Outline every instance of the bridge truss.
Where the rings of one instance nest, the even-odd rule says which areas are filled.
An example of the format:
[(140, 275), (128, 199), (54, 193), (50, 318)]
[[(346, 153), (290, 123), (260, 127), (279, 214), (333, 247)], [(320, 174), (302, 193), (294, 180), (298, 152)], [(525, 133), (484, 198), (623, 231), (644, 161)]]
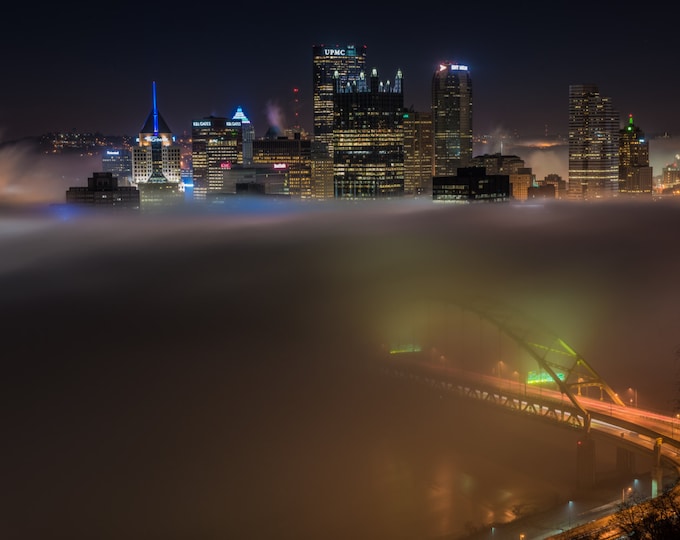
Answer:
[[(474, 314), (482, 321), (497, 329), (522, 350), (534, 361), (538, 372), (548, 376), (546, 383), (557, 388), (570, 403), (570, 407), (565, 409), (562, 404), (559, 410), (550, 411), (519, 398), (504, 398), (491, 391), (478, 397), (485, 400), (494, 400), (509, 407), (525, 408), (527, 413), (533, 410), (536, 414), (571, 415), (570, 423), (581, 424), (587, 432), (590, 428), (590, 413), (581, 400), (582, 396), (591, 394), (594, 389), (601, 401), (606, 401), (623, 407), (627, 406), (593, 367), (572, 347), (556, 334), (539, 322), (512, 308), (501, 303), (482, 298), (463, 298), (444, 303), (449, 308), (454, 307), (468, 313)], [(437, 301), (438, 309), (442, 307), (443, 302)], [(424, 309), (432, 311), (431, 305)], [(575, 421), (576, 417), (584, 420)]]

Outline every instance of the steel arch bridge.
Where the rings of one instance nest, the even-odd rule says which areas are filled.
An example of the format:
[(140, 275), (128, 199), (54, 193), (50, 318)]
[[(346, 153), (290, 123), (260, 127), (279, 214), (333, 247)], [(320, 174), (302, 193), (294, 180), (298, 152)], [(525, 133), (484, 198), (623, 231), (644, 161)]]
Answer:
[(627, 406), (594, 368), (572, 347), (556, 334), (538, 321), (529, 317), (523, 313), (500, 302), (480, 297), (463, 297), (452, 300), (429, 302), (425, 305), (438, 305), (458, 308), (465, 312), (474, 314), (491, 326), (496, 328), (533, 359), (539, 371), (546, 373), (549, 379), (570, 402), (574, 409), (583, 417), (585, 430), (589, 432), (591, 415), (586, 405), (582, 404), (582, 397), (588, 393), (587, 389), (596, 389), (600, 400), (624, 407)]

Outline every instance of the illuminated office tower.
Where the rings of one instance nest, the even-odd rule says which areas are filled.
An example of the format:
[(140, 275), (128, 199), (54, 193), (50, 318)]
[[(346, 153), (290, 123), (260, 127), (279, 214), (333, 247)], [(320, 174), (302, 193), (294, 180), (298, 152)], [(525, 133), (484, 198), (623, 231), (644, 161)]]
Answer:
[(140, 146), (132, 147), (132, 165), (133, 183), (138, 187), (140, 196), (140, 206), (142, 210), (165, 206), (175, 205), (183, 201), (184, 191), (181, 175), (181, 147), (176, 142), (170, 129), (159, 113), (156, 98), (156, 87), (154, 81), (152, 89), (152, 109), (141, 130), (137, 141)]
[(433, 172), (433, 151), (432, 118), (431, 112), (418, 112), (410, 110), (404, 114), (404, 190), (405, 194), (419, 195), (425, 193), (431, 193)]
[(569, 118), (568, 151), (569, 177), (568, 198), (579, 200), (606, 198), (616, 195), (618, 191), (619, 165), (619, 114), (613, 108), (610, 98), (601, 95), (596, 85), (569, 85)]
[(619, 192), (631, 194), (652, 194), (653, 188), (653, 175), (652, 168), (649, 164), (649, 142), (645, 137), (644, 133), (638, 126), (634, 125), (632, 115), (629, 116), (628, 124), (620, 130), (619, 141)]
[(487, 174), (517, 174), (519, 170), (526, 167), (524, 160), (516, 155), (510, 155), (504, 154), (500, 153), (478, 155), (472, 158), (471, 162), (471, 166), (478, 167), (485, 167)]
[(334, 88), (337, 80), (343, 85), (347, 82), (358, 78), (360, 73), (365, 71), (366, 55), (366, 45), (358, 48), (354, 45), (329, 47), (324, 45), (314, 45), (313, 50), (313, 126), (314, 140), (327, 146), (332, 158), (333, 108), (333, 103)]
[(152, 91), (153, 105), (150, 113), (141, 129), (137, 141), (139, 145), (132, 148), (132, 179), (135, 186), (150, 182), (167, 182), (181, 186), (181, 147), (175, 143), (175, 139), (169, 127), (158, 111), (156, 97), (156, 87), (154, 81)]
[(110, 173), (116, 177), (121, 185), (131, 185), (132, 181), (132, 157), (130, 149), (120, 146), (106, 148), (102, 154), (102, 171)]
[(211, 116), (192, 121), (192, 152), (194, 199), (205, 200), (207, 193), (212, 187), (221, 186), (223, 182), (223, 170), (235, 164), (243, 164), (243, 148), (242, 121), (220, 117)]
[(241, 106), (238, 106), (236, 111), (231, 119), (241, 121), (243, 142), (243, 159), (242, 161), (244, 165), (248, 165), (252, 164), (253, 154), (253, 149), (252, 145), (255, 137), (255, 131), (253, 125), (243, 111)]
[(312, 190), (312, 198), (319, 200), (326, 200), (334, 198), (333, 176), (333, 161), (328, 151), (328, 147), (324, 144), (316, 141), (312, 141), (311, 146)]
[(292, 198), (299, 198), (303, 199), (312, 198), (313, 194), (311, 175), (311, 140), (302, 138), (298, 131), (292, 138), (282, 136), (276, 137), (264, 137), (253, 142), (253, 163), (258, 164), (270, 164), (277, 168), (285, 168), (288, 172), (288, 182), (287, 191)]
[(441, 62), (434, 74), (432, 81), (432, 112), (434, 147), (434, 176), (446, 176), (455, 175), (459, 167), (467, 167), (471, 163), (473, 148), (472, 121), (472, 84), (468, 66), (447, 62)]
[(334, 92), (333, 158), (335, 198), (350, 199), (371, 199), (404, 195), (404, 141), (403, 126), (404, 114), (402, 84), (402, 75), (399, 70), (392, 85), (388, 80), (384, 83), (379, 80), (377, 70), (373, 69), (369, 80), (362, 72), (357, 80), (344, 82), (338, 75)]

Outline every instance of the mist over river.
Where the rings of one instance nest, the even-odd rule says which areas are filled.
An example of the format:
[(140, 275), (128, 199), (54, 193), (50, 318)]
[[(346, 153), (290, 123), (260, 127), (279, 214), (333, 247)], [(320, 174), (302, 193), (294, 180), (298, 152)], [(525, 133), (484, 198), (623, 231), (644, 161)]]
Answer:
[(383, 375), (375, 366), (394, 319), (414, 300), (435, 297), (445, 302), (461, 292), (483, 294), (533, 315), (579, 351), (617, 392), (635, 386), (640, 407), (671, 413), (675, 407), (680, 319), (680, 251), (675, 249), (680, 207), (675, 201), (447, 206), (421, 201), (335, 205), (287, 203), (248, 199), (229, 207), (144, 215), (77, 212), (62, 206), (0, 209), (0, 325), (3, 345), (2, 420), (4, 435), (0, 537), (16, 540), (293, 538), (452, 539), (571, 499), (574, 486), (576, 432), (481, 409), (479, 404), (453, 400), (428, 388)]

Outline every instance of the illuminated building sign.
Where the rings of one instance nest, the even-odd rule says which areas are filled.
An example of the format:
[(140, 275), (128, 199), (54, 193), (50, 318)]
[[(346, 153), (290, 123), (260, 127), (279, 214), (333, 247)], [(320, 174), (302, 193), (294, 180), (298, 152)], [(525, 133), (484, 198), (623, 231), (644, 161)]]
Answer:
[(324, 49), (324, 55), (327, 56), (356, 56), (356, 51), (352, 49), (348, 50), (344, 49)]
[(468, 66), (464, 65), (459, 65), (455, 64), (449, 65), (444, 64), (440, 64), (439, 69), (439, 71), (443, 71), (447, 69), (447, 68), (451, 71), (466, 71), (468, 70)]
[(200, 120), (198, 121), (193, 121), (192, 125), (194, 126), (192, 127), (211, 127), (213, 123), (209, 120)]
[(240, 127), (242, 124), (242, 122), (238, 121), (228, 121), (224, 124), (228, 127)]
[(231, 162), (221, 162), (220, 164), (220, 168), (223, 169), (231, 169)]
[(274, 169), (283, 169), (287, 168), (287, 164), (285, 163), (274, 163), (273, 166)]
[(109, 155), (116, 156), (120, 154), (120, 151), (115, 151), (107, 150), (107, 155)]

